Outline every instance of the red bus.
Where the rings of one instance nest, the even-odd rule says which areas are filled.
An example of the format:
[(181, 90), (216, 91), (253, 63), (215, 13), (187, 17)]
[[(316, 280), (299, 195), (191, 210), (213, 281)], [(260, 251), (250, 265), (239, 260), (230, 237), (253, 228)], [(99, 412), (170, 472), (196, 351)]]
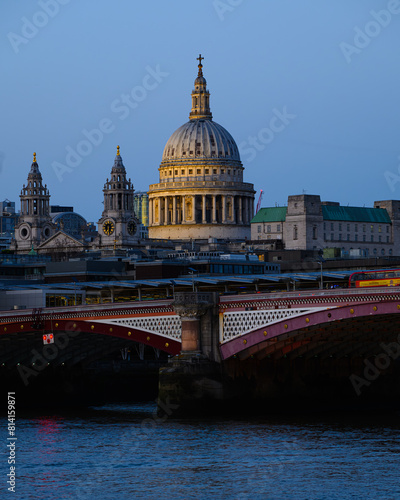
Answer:
[(390, 286), (400, 286), (400, 269), (394, 269), (392, 270), (361, 271), (354, 272), (350, 275), (349, 280), (349, 288), (360, 287)]

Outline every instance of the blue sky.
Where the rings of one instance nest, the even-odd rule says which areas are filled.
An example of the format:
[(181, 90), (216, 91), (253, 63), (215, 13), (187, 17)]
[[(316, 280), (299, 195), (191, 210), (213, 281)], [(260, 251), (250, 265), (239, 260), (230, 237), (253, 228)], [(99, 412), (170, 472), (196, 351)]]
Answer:
[(253, 182), (256, 190), (264, 189), (263, 206), (284, 205), (289, 194), (320, 194), (323, 200), (338, 201), (344, 205), (371, 206), (374, 200), (400, 199), (400, 132), (399, 91), (400, 2), (396, 0), (352, 2), (345, 0), (205, 0), (201, 2), (189, 0), (136, 2), (129, 0), (72, 0), (8, 1), (1, 4), (0, 29), (0, 50), (1, 72), (0, 199), (19, 201), (20, 191), (26, 180), (35, 150), (43, 178), (50, 191), (52, 204), (71, 205), (88, 220), (97, 221), (102, 213), (103, 185), (110, 173), (118, 143), (128, 173), (137, 191), (147, 191), (149, 185), (158, 182), (158, 170), (164, 146), (171, 134), (188, 119), (191, 103), (190, 95), (197, 72), (196, 56), (203, 54), (204, 73), (211, 95), (211, 108), (214, 119), (230, 132), (238, 144), (245, 169), (245, 182)]

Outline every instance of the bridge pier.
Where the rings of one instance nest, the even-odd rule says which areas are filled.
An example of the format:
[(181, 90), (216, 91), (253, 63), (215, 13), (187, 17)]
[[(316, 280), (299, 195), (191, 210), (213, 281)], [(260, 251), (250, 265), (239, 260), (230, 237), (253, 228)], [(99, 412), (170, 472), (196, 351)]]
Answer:
[(170, 359), (168, 365), (160, 369), (159, 376), (159, 405), (160, 411), (170, 404), (175, 408), (174, 415), (181, 414), (188, 414), (206, 409), (207, 403), (223, 399), (223, 386), (220, 354), (218, 346), (219, 340), (219, 334), (217, 296), (211, 293), (191, 292), (175, 293), (173, 306), (176, 313), (181, 317), (182, 327), (182, 346), (180, 354)]

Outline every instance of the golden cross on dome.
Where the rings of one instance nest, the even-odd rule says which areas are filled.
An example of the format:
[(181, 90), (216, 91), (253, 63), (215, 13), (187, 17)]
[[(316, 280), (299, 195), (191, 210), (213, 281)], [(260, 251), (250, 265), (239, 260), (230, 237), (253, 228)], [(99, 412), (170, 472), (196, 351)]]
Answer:
[(36, 162), (36, 152), (34, 152), (33, 155), (33, 162)]
[(117, 149), (117, 156), (120, 156), (120, 147), (118, 144)]
[(199, 60), (199, 66), (202, 66), (201, 61), (205, 58), (201, 56), (201, 54), (198, 55), (200, 56), (196, 59)]

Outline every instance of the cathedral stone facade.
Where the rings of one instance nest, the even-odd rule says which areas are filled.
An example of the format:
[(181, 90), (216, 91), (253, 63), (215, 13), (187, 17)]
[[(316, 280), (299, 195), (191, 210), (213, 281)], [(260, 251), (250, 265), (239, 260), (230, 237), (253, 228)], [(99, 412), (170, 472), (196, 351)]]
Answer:
[(9, 248), (20, 253), (26, 253), (38, 247), (53, 236), (57, 231), (57, 227), (53, 222), (49, 210), (49, 205), (50, 195), (46, 185), (43, 185), (42, 178), (36, 158), (36, 152), (33, 156), (33, 162), (28, 177), (26, 187), (24, 184), (20, 194), (21, 208), (19, 222), (15, 227), (15, 232), (14, 239)]
[(159, 172), (159, 183), (149, 186), (149, 237), (155, 239), (187, 240), (228, 239), (239, 240), (250, 239), (250, 222), (253, 217), (254, 197), (255, 192), (252, 184), (243, 182), (243, 168), (237, 145), (229, 132), (213, 120), (210, 108), (210, 96), (203, 73), (200, 55), (197, 76), (192, 93), (192, 107), (189, 117), (189, 121), (174, 132), (165, 146)]
[(101, 217), (98, 223), (98, 230), (99, 236), (95, 243), (100, 249), (109, 248), (119, 248), (119, 249), (132, 247), (138, 243), (138, 228), (139, 222), (135, 215), (134, 204), (134, 189), (131, 179), (127, 179), (126, 172), (118, 145), (117, 152), (111, 172), (110, 179), (107, 179), (103, 189), (104, 197), (104, 209)]

